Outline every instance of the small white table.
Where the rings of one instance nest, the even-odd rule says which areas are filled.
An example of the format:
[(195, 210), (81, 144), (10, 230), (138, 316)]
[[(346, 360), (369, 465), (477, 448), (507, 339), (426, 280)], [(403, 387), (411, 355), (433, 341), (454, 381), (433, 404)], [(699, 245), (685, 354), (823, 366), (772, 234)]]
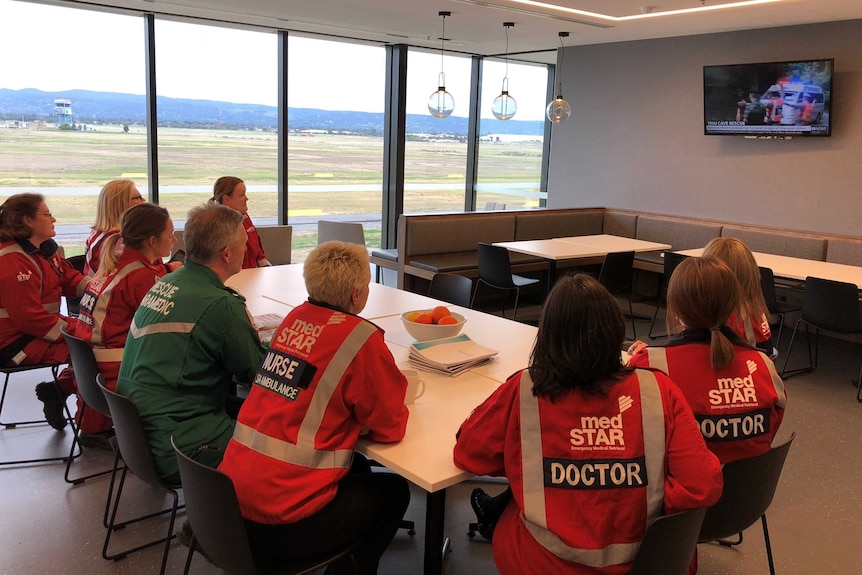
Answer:
[(605, 234), (598, 235), (577, 236), (537, 240), (530, 240), (494, 243), (493, 245), (503, 247), (509, 250), (542, 258), (548, 261), (548, 282), (547, 291), (550, 291), (553, 282), (556, 275), (556, 261), (603, 256), (612, 253), (632, 251), (641, 252), (666, 250), (672, 247), (667, 244)]
[[(243, 270), (224, 283), (250, 300), (257, 297), (274, 300), (291, 308), (296, 307), (307, 301), (308, 296), (302, 273), (304, 267), (300, 264), (285, 265)], [(405, 311), (420, 309), (430, 309), (442, 303), (421, 294), (396, 289), (372, 282), (369, 286), (369, 297), (365, 307), (359, 315), (366, 319), (372, 320), (390, 315), (398, 315)], [(267, 312), (255, 310), (267, 307), (258, 301), (256, 306), (247, 305), (254, 315)]]
[[(854, 284), (862, 291), (862, 267), (779, 255), (756, 252), (752, 252), (758, 265), (772, 269), (775, 276), (784, 278), (804, 281), (809, 276)], [(704, 247), (677, 252), (683, 255), (697, 257), (702, 255)]]

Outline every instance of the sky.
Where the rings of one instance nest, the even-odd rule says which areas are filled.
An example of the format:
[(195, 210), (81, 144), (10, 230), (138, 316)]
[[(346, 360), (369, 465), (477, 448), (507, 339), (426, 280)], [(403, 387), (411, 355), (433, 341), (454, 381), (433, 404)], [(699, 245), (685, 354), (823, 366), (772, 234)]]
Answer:
[[(35, 88), (45, 91), (86, 90), (145, 94), (144, 26), (142, 17), (0, 0), (0, 22), (4, 23), (0, 39), (0, 88), (16, 89)], [(275, 106), (277, 90), (277, 38), (275, 34), (184, 23), (156, 19), (156, 82), (158, 94), (173, 97), (259, 104)], [(291, 36), (288, 45), (288, 99), (290, 107), (377, 112), (384, 111), (385, 57), (384, 48)], [(509, 92), (518, 102), (517, 120), (540, 120), (544, 116), (546, 73), (544, 66), (508, 64)], [(410, 50), (408, 57), (407, 113), (426, 114), (428, 97), (436, 90), (441, 63), (440, 55)], [(455, 116), (468, 116), (470, 58), (446, 56), (443, 61), (447, 89), (455, 99)], [(485, 61), (481, 117), (491, 117), (491, 103), (500, 92), (506, 67), (503, 62)]]

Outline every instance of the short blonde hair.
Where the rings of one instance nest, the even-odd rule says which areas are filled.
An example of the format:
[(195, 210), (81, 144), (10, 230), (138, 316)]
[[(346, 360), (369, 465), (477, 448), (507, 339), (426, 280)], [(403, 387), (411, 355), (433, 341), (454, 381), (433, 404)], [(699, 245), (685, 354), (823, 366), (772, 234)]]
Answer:
[(322, 244), (311, 251), (304, 264), (304, 276), (307, 292), (311, 299), (333, 306), (345, 309), (353, 292), (368, 285), (371, 279), (369, 256), (364, 246), (338, 241), (330, 241)]
[(135, 183), (128, 179), (111, 180), (103, 186), (98, 199), (96, 220), (91, 229), (101, 232), (120, 230), (123, 213), (131, 206), (131, 192), (135, 187)]

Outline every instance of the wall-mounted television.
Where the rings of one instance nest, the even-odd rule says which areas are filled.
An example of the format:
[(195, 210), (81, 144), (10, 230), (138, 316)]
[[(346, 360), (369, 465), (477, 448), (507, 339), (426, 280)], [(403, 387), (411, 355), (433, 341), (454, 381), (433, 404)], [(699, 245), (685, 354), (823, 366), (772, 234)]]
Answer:
[(709, 135), (742, 135), (754, 137), (831, 136), (832, 86), (834, 59), (796, 61), (704, 66), (704, 134)]

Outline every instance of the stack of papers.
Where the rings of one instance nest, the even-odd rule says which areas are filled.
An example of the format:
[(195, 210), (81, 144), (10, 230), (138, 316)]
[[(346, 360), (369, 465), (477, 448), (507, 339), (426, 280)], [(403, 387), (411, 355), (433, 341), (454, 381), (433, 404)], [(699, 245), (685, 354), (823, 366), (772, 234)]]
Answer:
[(491, 359), (496, 355), (499, 351), (477, 344), (464, 334), (454, 337), (415, 343), (411, 345), (409, 352), (409, 359), (411, 364), (420, 369), (455, 376), (475, 366)]
[(269, 313), (253, 316), (253, 324), (258, 333), (261, 343), (268, 344), (274, 336), (284, 317), (274, 313)]

